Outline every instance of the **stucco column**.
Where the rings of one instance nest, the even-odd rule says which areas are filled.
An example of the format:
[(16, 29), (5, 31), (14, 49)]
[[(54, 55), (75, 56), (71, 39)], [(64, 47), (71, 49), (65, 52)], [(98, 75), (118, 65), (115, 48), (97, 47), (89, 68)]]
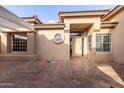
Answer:
[(83, 41), (83, 56), (86, 57), (87, 55), (87, 37), (86, 32), (84, 32)]
[(65, 47), (66, 51), (66, 54), (65, 55), (67, 60), (70, 60), (70, 24), (66, 24), (65, 28), (64, 29), (64, 33), (65, 39), (66, 49)]
[(34, 48), (35, 44), (35, 33), (27, 33), (27, 39), (28, 37), (27, 42), (27, 54), (34, 54), (35, 50), (34, 51), (35, 47)]
[(91, 62), (94, 63), (95, 59), (95, 54), (96, 46), (96, 42), (95, 38), (96, 40), (95, 33), (93, 31), (92, 38), (92, 50), (91, 54), (92, 52), (91, 57)]
[(7, 54), (7, 33), (0, 33), (2, 34), (1, 39), (1, 54)]

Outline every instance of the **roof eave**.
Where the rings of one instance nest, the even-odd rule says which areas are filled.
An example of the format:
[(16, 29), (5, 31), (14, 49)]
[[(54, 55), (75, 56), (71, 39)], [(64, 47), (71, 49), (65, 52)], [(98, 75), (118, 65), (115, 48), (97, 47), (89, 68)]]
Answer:
[(119, 5), (117, 6), (113, 9), (107, 14), (102, 17), (102, 21), (105, 21), (109, 19), (110, 18), (119, 11), (124, 8), (124, 6), (123, 5)]
[(82, 17), (87, 16), (103, 16), (108, 13), (109, 13), (110, 9), (108, 10), (100, 10), (86, 11), (60, 11), (58, 12), (59, 18), (62, 22), (63, 20), (63, 18), (68, 17), (77, 17), (82, 16), (80, 17), (84, 16)]
[(102, 22), (101, 24), (101, 28), (115, 28), (117, 26), (118, 22)]
[(66, 24), (61, 24), (63, 23), (59, 24), (39, 24), (33, 27), (36, 29), (64, 29), (65, 25)]
[(39, 24), (43, 24), (42, 23), (38, 17), (34, 16), (31, 16), (27, 17), (23, 17), (21, 18), (29, 22), (35, 22)]
[[(8, 21), (17, 25), (21, 27), (25, 28), (29, 30), (34, 31), (33, 27), (21, 18), (16, 15), (7, 9), (1, 6), (0, 7), (0, 17), (1, 17), (6, 20), (8, 20)], [(5, 24), (5, 26), (6, 26), (6, 25)]]

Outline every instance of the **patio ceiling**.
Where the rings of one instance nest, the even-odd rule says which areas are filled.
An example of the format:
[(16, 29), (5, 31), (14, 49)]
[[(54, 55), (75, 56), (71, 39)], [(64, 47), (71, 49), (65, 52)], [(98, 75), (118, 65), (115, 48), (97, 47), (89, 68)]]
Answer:
[(14, 31), (34, 31), (33, 26), (32, 26), (28, 23), (19, 17), (14, 14), (8, 10), (1, 6), (0, 7), (0, 30), (4, 31), (2, 32), (5, 32), (9, 31), (7, 32), (11, 31), (9, 32)]
[(90, 27), (91, 27), (92, 23), (84, 23), (82, 24), (71, 24), (70, 27), (70, 31), (73, 31), (71, 32), (76, 31), (84, 31)]

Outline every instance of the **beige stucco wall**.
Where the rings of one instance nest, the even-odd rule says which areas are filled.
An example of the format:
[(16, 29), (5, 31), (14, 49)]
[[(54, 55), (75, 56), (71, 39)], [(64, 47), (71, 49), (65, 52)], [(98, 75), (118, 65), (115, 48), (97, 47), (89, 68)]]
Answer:
[(35, 32), (33, 33), (27, 33), (27, 39), (28, 37), (27, 44), (27, 53), (30, 54), (35, 54), (35, 51), (36, 47), (35, 49), (36, 43), (35, 45), (36, 40), (35, 42), (36, 37), (36, 33)]
[(97, 16), (90, 17), (92, 16), (88, 17), (74, 17), (68, 18), (64, 18), (64, 23), (66, 24), (66, 28), (69, 28), (70, 26), (70, 24), (77, 24), (75, 23), (80, 24), (82, 24), (85, 23), (83, 24), (87, 23), (91, 23), (92, 24), (93, 22), (94, 26), (94, 29), (100, 29), (100, 18), (101, 17)]
[(115, 62), (124, 63), (124, 8), (123, 10), (119, 12), (115, 17), (114, 15), (111, 19), (107, 20), (113, 22), (118, 22), (118, 24), (115, 29), (114, 28), (112, 39), (113, 37), (112, 47), (113, 45), (113, 59)]
[[(69, 60), (69, 53), (70, 55), (69, 51), (68, 47), (69, 47), (68, 37), (68, 33), (63, 31), (65, 30), (63, 29), (47, 29), (49, 30), (45, 29), (47, 30), (38, 30), (37, 34), (36, 38), (37, 36), (37, 49), (38, 59), (42, 59), (55, 60)], [(56, 34), (58, 33), (62, 34), (65, 38), (63, 43), (59, 44), (55, 44), (53, 41), (55, 34)]]
[(28, 40), (27, 41), (27, 52), (25, 52), (13, 53), (11, 47), (12, 33), (4, 33), (0, 32), (1, 40), (1, 47), (0, 60), (16, 60), (14, 61), (19, 60), (35, 60), (36, 59), (35, 48), (35, 43), (34, 45), (35, 41), (35, 33), (27, 33)]
[[(95, 42), (94, 41), (95, 39), (94, 36), (95, 38), (94, 33), (94, 29), (93, 25), (87, 29), (85, 39), (86, 37), (86, 44), (85, 42), (86, 49), (85, 50), (86, 58), (92, 62), (94, 62), (94, 54), (93, 56), (94, 53), (92, 52), (96, 52), (94, 50)], [(89, 51), (88, 48), (88, 36), (92, 35), (90, 36), (92, 36), (92, 40), (91, 43), (92, 41), (92, 45), (91, 48), (92, 46), (92, 51)]]
[[(112, 56), (113, 50), (110, 52), (97, 52), (95, 51), (96, 47), (96, 42), (93, 47), (91, 48), (93, 48), (95, 52), (94, 55), (95, 61), (112, 61), (113, 60)], [(113, 34), (113, 29), (107, 28), (101, 28), (100, 32), (94, 32), (93, 38), (95, 38), (94, 41), (95, 43), (96, 41), (96, 34), (101, 34), (104, 33), (102, 34), (111, 33), (111, 37)], [(113, 42), (113, 38), (111, 38), (112, 40)], [(113, 48), (112, 47), (112, 49), (113, 49)]]
[[(34, 60), (36, 57), (35, 53), (36, 54), (38, 59), (45, 59), (52, 60), (50, 59), (57, 60), (69, 60), (70, 56), (70, 24), (83, 24), (88, 23), (93, 24), (91, 28), (87, 29), (86, 34), (84, 37), (83, 42), (84, 40), (83, 50), (84, 48), (83, 52), (84, 56), (85, 56), (92, 61), (109, 61), (113, 60), (117, 62), (124, 63), (124, 38), (123, 40), (124, 34), (124, 26), (123, 28), (124, 22), (124, 10), (122, 10), (115, 16), (106, 21), (114, 22), (118, 22), (119, 24), (114, 29), (106, 28), (100, 28), (101, 19), (97, 16), (83, 17), (76, 17), (64, 18), (65, 28), (63, 29), (52, 29), (38, 30), (37, 33), (29, 33), (27, 34), (28, 38), (27, 44), (28, 48), (27, 53), (17, 53), (15, 54), (11, 53), (11, 43), (9, 40), (11, 39), (11, 35), (6, 33), (1, 33), (0, 31), (1, 41), (1, 46), (0, 61), (2, 58), (7, 59), (22, 59), (24, 60), (29, 59), (32, 57)], [(96, 47), (96, 34), (100, 34), (101, 33), (111, 33), (112, 37), (112, 51), (110, 52), (97, 52), (95, 51)], [(53, 42), (54, 36), (57, 33), (61, 33), (65, 38), (64, 42), (61, 44), (56, 44)], [(88, 35), (92, 35), (92, 50), (90, 53), (87, 49), (87, 37)], [(77, 40), (76, 45), (81, 42), (81, 40)], [(76, 49), (79, 53), (79, 49), (80, 48)]]
[(100, 31), (100, 25), (101, 21), (100, 16), (89, 16), (91, 17), (87, 16), (88, 17), (84, 16), (86, 17), (76, 17), (64, 18), (65, 28), (66, 29), (69, 31), (70, 31), (70, 25), (73, 24), (88, 24), (86, 23), (91, 24), (93, 24), (91, 27), (86, 29), (86, 32), (83, 38), (84, 45), (83, 46), (83, 56), (88, 58), (89, 59), (91, 60), (89, 61), (94, 61), (94, 58), (91, 57), (93, 57), (93, 53), (92, 52), (88, 52), (87, 47), (87, 36), (89, 35), (93, 35), (93, 40), (92, 38), (93, 42), (92, 47), (95, 47), (95, 40), (94, 31), (97, 31), (95, 30)]
[[(96, 52), (96, 34), (104, 33), (102, 34), (108, 33), (112, 33), (112, 29), (108, 28), (105, 28), (103, 29), (100, 27), (101, 21), (100, 17), (96, 16), (98, 17), (82, 17), (66, 18), (64, 20), (65, 25), (66, 23), (66, 28), (69, 29), (70, 29), (70, 24), (74, 24), (78, 23), (76, 24), (83, 23), (81, 24), (85, 23), (83, 24), (88, 23), (92, 23), (93, 25), (91, 27), (87, 28), (88, 29), (84, 32), (86, 33), (83, 37), (83, 44), (84, 42), (83, 49), (84, 49), (83, 52), (84, 57), (87, 57), (91, 62), (100, 61), (112, 61), (112, 52)], [(90, 35), (92, 35), (92, 51), (88, 51), (88, 45), (87, 47), (88, 42), (88, 38), (86, 38)]]
[(10, 34), (7, 34), (7, 53), (11, 53), (12, 49), (12, 43), (11, 45), (12, 41), (11, 42), (12, 38), (12, 33), (8, 33)]
[(1, 39), (1, 54), (7, 54), (7, 33), (0, 33)]
[(96, 31), (92, 28), (94, 27), (90, 27), (87, 31), (87, 38), (90, 34), (92, 37), (92, 51), (88, 51), (88, 47), (87, 45), (87, 50), (86, 55), (87, 53), (87, 57), (91, 62), (102, 61), (112, 61), (112, 51), (110, 52), (96, 52), (96, 34), (102, 34), (111, 33), (112, 36), (113, 29), (107, 28), (102, 28), (98, 31)]

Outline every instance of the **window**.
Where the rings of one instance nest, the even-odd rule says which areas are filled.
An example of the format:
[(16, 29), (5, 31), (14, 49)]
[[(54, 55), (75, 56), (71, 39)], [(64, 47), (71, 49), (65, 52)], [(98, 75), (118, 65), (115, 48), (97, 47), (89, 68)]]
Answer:
[(13, 43), (12, 44), (14, 53), (15, 52), (26, 52), (27, 50), (27, 34), (13, 34)]
[(111, 34), (96, 34), (96, 51), (99, 52), (111, 52)]
[(92, 36), (90, 36), (92, 35), (88, 36), (88, 51), (91, 51), (92, 49)]

